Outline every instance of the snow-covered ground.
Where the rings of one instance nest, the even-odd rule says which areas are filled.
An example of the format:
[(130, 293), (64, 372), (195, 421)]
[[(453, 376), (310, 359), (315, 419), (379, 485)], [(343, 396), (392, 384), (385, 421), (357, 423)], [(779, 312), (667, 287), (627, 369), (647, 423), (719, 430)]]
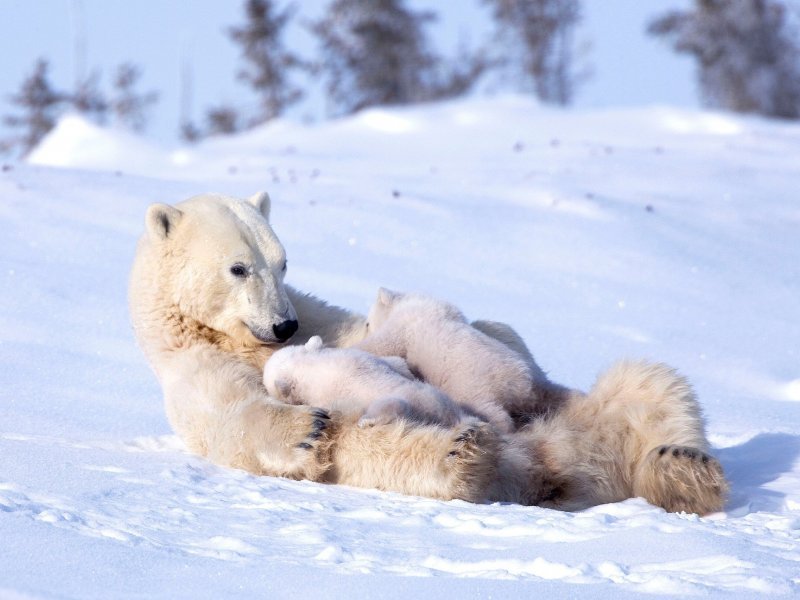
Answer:
[[(800, 583), (800, 126), (662, 107), (596, 112), (561, 112), (542, 109), (525, 99), (510, 97), (370, 112), (311, 128), (279, 122), (248, 134), (173, 151), (67, 117), (25, 164), (6, 165), (0, 178), (0, 597), (157, 598), (282, 597), (623, 597), (643, 594), (797, 594)], [(726, 512), (705, 518), (664, 512), (637, 498), (572, 514), (512, 505), (475, 505), (260, 477), (217, 467), (184, 452), (165, 421), (158, 387), (133, 340), (126, 308), (126, 278), (148, 203), (173, 202), (206, 190), (246, 196), (261, 188), (274, 198), (273, 223), (290, 256), (289, 283), (352, 309), (367, 310), (379, 285), (427, 292), (459, 303), (469, 317), (503, 320), (518, 329), (553, 380), (585, 389), (615, 358), (638, 357), (667, 361), (691, 378), (705, 410), (712, 442), (733, 484)]]

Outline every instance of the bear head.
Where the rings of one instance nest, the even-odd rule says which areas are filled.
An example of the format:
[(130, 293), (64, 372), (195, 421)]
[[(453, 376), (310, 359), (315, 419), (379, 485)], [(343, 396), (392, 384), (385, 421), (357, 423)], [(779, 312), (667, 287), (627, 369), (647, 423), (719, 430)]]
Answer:
[(148, 285), (157, 287), (163, 302), (178, 308), (178, 312), (213, 330), (224, 333), (239, 345), (248, 346), (281, 343), (289, 339), (298, 328), (297, 317), (284, 285), (287, 264), (285, 250), (269, 224), (270, 197), (263, 191), (245, 201), (220, 195), (211, 194), (193, 197), (173, 207), (165, 204), (153, 204), (148, 208), (146, 216), (146, 234), (141, 242), (149, 252), (153, 280)]

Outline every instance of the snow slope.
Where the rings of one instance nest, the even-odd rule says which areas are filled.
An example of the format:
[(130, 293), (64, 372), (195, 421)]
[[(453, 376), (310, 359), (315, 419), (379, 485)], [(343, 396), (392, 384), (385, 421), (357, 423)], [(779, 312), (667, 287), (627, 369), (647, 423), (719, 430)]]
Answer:
[[(561, 112), (543, 109), (520, 97), (506, 97), (364, 113), (311, 128), (280, 122), (235, 138), (211, 140), (193, 148), (172, 150), (67, 117), (25, 163), (5, 166), (0, 180), (0, 598), (206, 597), (467, 597), (705, 595), (797, 594), (800, 582), (800, 202), (797, 198), (800, 126), (662, 107), (596, 112)], [(290, 255), (289, 282), (341, 305), (366, 311), (378, 286), (422, 290), (457, 302), (469, 316), (511, 322), (555, 381), (584, 388), (617, 357), (642, 357), (669, 362), (688, 376), (699, 392), (715, 449), (733, 483), (727, 512), (706, 517), (665, 513), (637, 498), (572, 514), (512, 505), (473, 505), (269, 478), (223, 469), (185, 453), (165, 421), (158, 388), (133, 340), (127, 318), (126, 279), (147, 204), (177, 201), (205, 190), (245, 195), (268, 188), (274, 198), (273, 223)]]

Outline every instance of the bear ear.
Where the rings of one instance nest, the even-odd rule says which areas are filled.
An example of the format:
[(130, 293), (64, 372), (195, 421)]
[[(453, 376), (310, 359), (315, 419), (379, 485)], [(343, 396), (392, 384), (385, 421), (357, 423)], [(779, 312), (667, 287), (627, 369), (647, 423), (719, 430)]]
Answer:
[(248, 200), (262, 215), (269, 222), (270, 209), (271, 207), (271, 200), (269, 194), (265, 190), (252, 195)]
[(322, 338), (317, 335), (312, 337), (306, 342), (305, 346), (306, 350), (315, 351), (322, 349), (324, 344)]
[(291, 396), (293, 389), (293, 382), (289, 379), (284, 377), (280, 377), (275, 380), (275, 387), (281, 398), (288, 398)]
[(382, 305), (388, 306), (392, 304), (393, 302), (400, 294), (386, 288), (381, 287), (378, 291), (378, 300)]
[(157, 203), (149, 206), (146, 213), (146, 217), (145, 221), (147, 230), (156, 239), (163, 240), (167, 239), (174, 230), (183, 213), (176, 208), (165, 204)]

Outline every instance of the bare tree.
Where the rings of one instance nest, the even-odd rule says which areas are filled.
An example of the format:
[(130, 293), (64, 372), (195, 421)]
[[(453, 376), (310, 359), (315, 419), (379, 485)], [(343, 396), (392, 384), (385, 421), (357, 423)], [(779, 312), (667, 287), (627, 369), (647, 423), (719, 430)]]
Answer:
[(205, 135), (218, 135), (222, 134), (227, 135), (235, 133), (243, 129), (240, 116), (237, 110), (230, 106), (222, 105), (217, 107), (209, 109), (206, 114), (206, 128)]
[(20, 133), (4, 140), (1, 145), (4, 151), (18, 150), (21, 155), (25, 155), (33, 149), (55, 125), (56, 119), (68, 99), (66, 95), (54, 89), (48, 78), (49, 62), (44, 59), (39, 59), (35, 64), (33, 72), (23, 80), (20, 90), (9, 98), (11, 104), (21, 109), (21, 114), (4, 116), (3, 121), (5, 125), (13, 129), (20, 130)]
[(110, 108), (117, 121), (135, 131), (143, 131), (147, 123), (147, 111), (158, 99), (158, 93), (153, 91), (142, 93), (137, 92), (135, 88), (141, 76), (141, 70), (132, 63), (122, 63), (116, 70), (112, 83), (114, 93), (110, 102)]
[(699, 84), (704, 101), (709, 105), (739, 112), (754, 112), (769, 116), (800, 119), (800, 47), (797, 34), (789, 25), (785, 5), (777, 0), (696, 0), (694, 9), (687, 11), (672, 11), (654, 20), (648, 28), (650, 34), (668, 39), (676, 51), (692, 55), (697, 61)]
[(523, 90), (534, 92), (539, 99), (545, 102), (561, 105), (569, 104), (574, 97), (575, 89), (584, 75), (574, 71), (574, 31), (581, 19), (580, 0), (482, 0), (491, 8), (496, 27), (494, 38), (499, 52), (499, 62), (509, 74), (509, 78), (519, 82)]
[(320, 42), (322, 53), (319, 67), (327, 79), (327, 93), (335, 113), (348, 114), (370, 106), (405, 104), (429, 98), (434, 87), (436, 58), (429, 49), (423, 30), (425, 24), (434, 18), (430, 12), (416, 13), (407, 9), (401, 0), (333, 0), (322, 20), (312, 23), (311, 29)]
[(251, 125), (260, 124), (283, 114), (288, 106), (298, 101), (303, 95), (302, 91), (291, 84), (290, 77), (293, 70), (306, 68), (306, 64), (299, 57), (284, 49), (281, 39), (285, 28), (293, 14), (293, 7), (289, 7), (282, 11), (276, 11), (271, 0), (247, 0), (245, 5), (246, 21), (243, 26), (230, 28), (229, 34), (235, 43), (240, 44), (246, 65), (239, 73), (238, 77), (249, 84), (260, 97), (260, 112), (252, 121)]

